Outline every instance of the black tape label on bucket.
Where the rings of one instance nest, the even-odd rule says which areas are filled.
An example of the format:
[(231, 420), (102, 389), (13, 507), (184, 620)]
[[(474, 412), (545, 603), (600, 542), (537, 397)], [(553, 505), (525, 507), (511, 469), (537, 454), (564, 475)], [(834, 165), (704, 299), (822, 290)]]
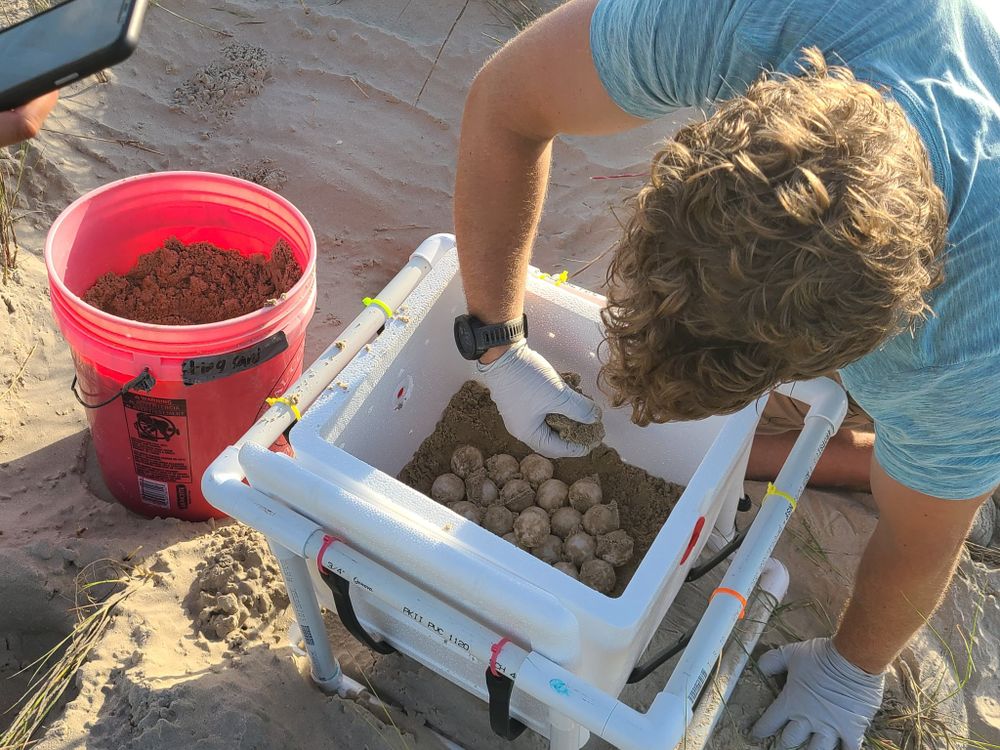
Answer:
[(143, 501), (164, 508), (169, 508), (169, 483), (192, 482), (190, 443), (186, 400), (157, 398), (133, 392), (126, 392), (122, 396), (132, 455)]
[(182, 362), (182, 377), (184, 385), (193, 385), (211, 381), (253, 368), (284, 352), (289, 346), (284, 332), (280, 331), (254, 345), (243, 349), (223, 354), (189, 359)]

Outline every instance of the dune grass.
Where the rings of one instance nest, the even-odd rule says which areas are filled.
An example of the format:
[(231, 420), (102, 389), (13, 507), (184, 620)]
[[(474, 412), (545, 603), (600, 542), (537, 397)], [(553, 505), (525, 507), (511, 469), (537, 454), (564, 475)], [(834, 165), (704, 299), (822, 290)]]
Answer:
[[(954, 728), (954, 721), (947, 713), (945, 704), (962, 692), (976, 670), (974, 650), (979, 634), (979, 620), (985, 595), (974, 606), (973, 621), (967, 633), (958, 625), (958, 634), (962, 642), (962, 652), (957, 654), (940, 632), (924, 617), (924, 625), (940, 644), (948, 662), (940, 672), (918, 679), (909, 665), (901, 659), (895, 662), (900, 684), (899, 693), (888, 693), (867, 735), (865, 747), (870, 750), (1000, 750), (1000, 745), (986, 738), (965, 736)], [(946, 685), (949, 672), (956, 685), (952, 688)]]
[(985, 547), (966, 541), (965, 546), (972, 560), (992, 568), (996, 568), (1000, 567), (1000, 549), (993, 547)]
[(14, 159), (0, 159), (0, 282), (7, 284), (17, 267), (18, 245), (16, 223), (21, 218), (17, 211), (17, 207), (23, 179), (26, 172), (26, 159), (30, 146), (23, 144), (11, 150)]
[(850, 585), (850, 578), (834, 564), (830, 556), (830, 552), (823, 545), (807, 516), (802, 516), (786, 526), (785, 530), (797, 551), (819, 570), (845, 585)]
[(17, 708), (18, 712), (10, 726), (0, 736), (0, 750), (26, 750), (33, 744), (32, 739), (53, 709), (57, 706), (80, 668), (111, 626), (116, 609), (142, 585), (152, 578), (152, 574), (142, 568), (111, 560), (99, 560), (84, 568), (77, 577), (76, 606), (77, 621), (70, 634), (37, 660), (23, 669), (21, 673), (31, 670), (31, 680), (27, 691), (12, 709)]

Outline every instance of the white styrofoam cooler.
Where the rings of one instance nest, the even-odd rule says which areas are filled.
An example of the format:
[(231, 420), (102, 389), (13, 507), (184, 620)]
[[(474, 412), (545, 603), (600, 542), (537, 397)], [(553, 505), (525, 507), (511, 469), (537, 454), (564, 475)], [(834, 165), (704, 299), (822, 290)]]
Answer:
[[(633, 738), (644, 733), (641, 716), (615, 700), (714, 529), (713, 546), (731, 537), (751, 442), (765, 398), (732, 415), (693, 422), (635, 427), (627, 409), (611, 409), (598, 387), (601, 297), (532, 273), (525, 297), (531, 344), (559, 370), (581, 373), (583, 389), (603, 407), (606, 441), (628, 463), (687, 487), (621, 596), (613, 599), (598, 593), (394, 479), (438, 422), (448, 401), (466, 380), (477, 379), (476, 368), (457, 354), (452, 335), (453, 318), (466, 310), (454, 248), (438, 256), (377, 338), (357, 351), (289, 433), (295, 459), (271, 453), (248, 439), (221, 456), (216, 479), (205, 481), (206, 494), (225, 510), (267, 533), (275, 545), (300, 623), (315, 619), (301, 560), (309, 560), (350, 580), (353, 606), (364, 629), (483, 699), (488, 698), (484, 674), (492, 654), (499, 672), (513, 679), (512, 714), (560, 748), (579, 748), (589, 737), (582, 724), (623, 747), (655, 747)], [(714, 620), (704, 626), (648, 715), (680, 726), (661, 735), (666, 739), (683, 733), (711, 662), (715, 660), (743, 607), (728, 596), (711, 604)], [(787, 465), (787, 491), (797, 498), (830, 435), (843, 416), (836, 394), (820, 386), (817, 398), (833, 404), (817, 411)], [(792, 508), (766, 502), (744, 546), (754, 545), (758, 554), (735, 562), (729, 574), (748, 596)], [(244, 472), (258, 500), (230, 505), (218, 487)], [(333, 599), (315, 564), (308, 565), (312, 586), (321, 604), (333, 609)], [(308, 645), (317, 638), (308, 624), (304, 631)], [(312, 651), (315, 673), (325, 657)], [(310, 368), (301, 383), (320, 376)]]

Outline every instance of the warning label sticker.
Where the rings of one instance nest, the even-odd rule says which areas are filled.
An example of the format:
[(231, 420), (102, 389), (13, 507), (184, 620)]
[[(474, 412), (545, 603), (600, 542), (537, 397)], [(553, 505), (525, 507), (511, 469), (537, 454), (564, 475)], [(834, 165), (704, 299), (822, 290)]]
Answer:
[(169, 399), (155, 398), (142, 394), (127, 392), (122, 397), (129, 434), (132, 454), (137, 474), (146, 480), (143, 495), (156, 497), (155, 482), (167, 483), (190, 482), (192, 478), (187, 417), (187, 402), (183, 399)]

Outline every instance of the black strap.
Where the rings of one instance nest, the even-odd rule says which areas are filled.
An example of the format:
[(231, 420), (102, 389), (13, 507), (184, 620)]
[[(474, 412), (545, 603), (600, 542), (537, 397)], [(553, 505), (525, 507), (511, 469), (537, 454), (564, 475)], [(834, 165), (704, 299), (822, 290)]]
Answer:
[(137, 376), (123, 385), (120, 391), (105, 401), (95, 404), (89, 404), (85, 402), (77, 390), (78, 377), (75, 375), (71, 384), (71, 389), (78, 402), (86, 409), (96, 409), (107, 405), (113, 402), (127, 392), (134, 390), (149, 392), (154, 387), (156, 380), (147, 367)]
[(494, 675), (491, 669), (487, 669), (485, 674), (489, 700), (489, 711), (491, 728), (495, 734), (504, 739), (509, 740), (517, 739), (524, 731), (526, 727), (523, 723), (511, 717), (510, 710), (510, 703), (514, 682), (508, 676), (498, 673)]
[(526, 315), (522, 314), (520, 318), (514, 319), (496, 324), (483, 324), (478, 322), (474, 327), (474, 333), (476, 341), (476, 350), (484, 353), (491, 348), (515, 342), (527, 337), (528, 332)]
[(692, 567), (689, 571), (685, 579), (685, 583), (696, 581), (712, 570), (729, 557), (740, 548), (746, 537), (750, 527), (741, 531), (714, 556), (700, 566)]
[(338, 617), (348, 632), (360, 642), (379, 654), (388, 654), (395, 653), (396, 649), (388, 642), (375, 640), (362, 626), (357, 617), (350, 596), (350, 583), (342, 577), (333, 573), (327, 573), (322, 578), (333, 595)]
[(652, 657), (645, 663), (634, 667), (627, 680), (627, 684), (634, 684), (643, 680), (687, 646), (693, 636), (694, 628), (684, 634), (672, 645)]

